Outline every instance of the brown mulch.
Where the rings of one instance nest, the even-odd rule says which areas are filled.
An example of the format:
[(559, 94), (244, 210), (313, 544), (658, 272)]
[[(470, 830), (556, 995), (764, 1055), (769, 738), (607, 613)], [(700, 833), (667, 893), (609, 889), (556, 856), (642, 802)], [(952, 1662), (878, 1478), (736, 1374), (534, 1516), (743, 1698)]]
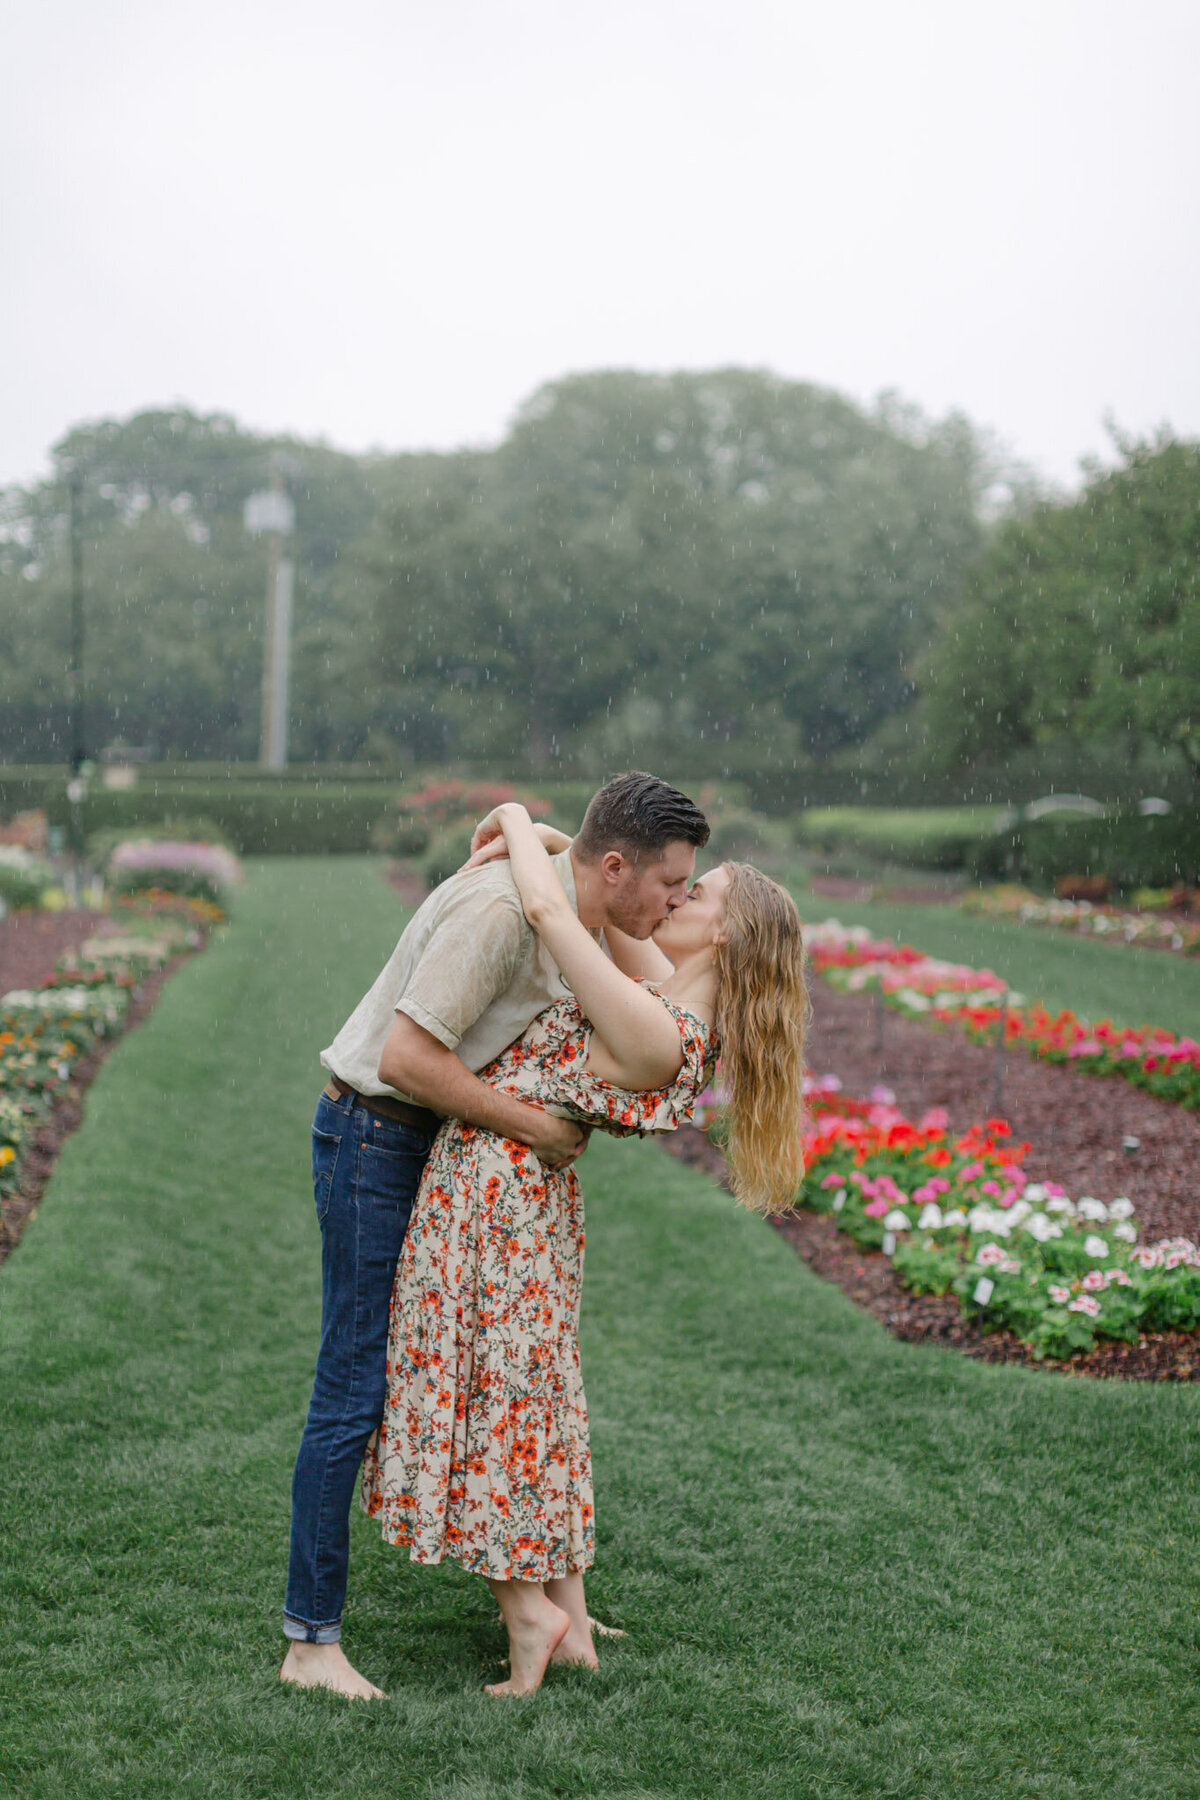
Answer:
[(0, 921), (0, 995), (13, 990), (35, 988), (54, 967), (59, 957), (76, 948), (97, 931), (106, 915), (92, 911), (43, 912), (22, 910), (11, 913)]
[(889, 882), (866, 882), (844, 877), (814, 875), (810, 882), (811, 890), (817, 897), (862, 902), (877, 900), (926, 905), (958, 903), (962, 890), (946, 886), (897, 884)]
[[(37, 1207), (64, 1141), (77, 1129), (83, 1118), (83, 1097), (106, 1056), (121, 1038), (101, 1040), (93, 1052), (75, 1065), (70, 1081), (56, 1098), (51, 1112), (21, 1154), (20, 1188), (0, 1201), (0, 1265), (12, 1254), (26, 1225), (36, 1216)], [(172, 959), (133, 990), (122, 1037), (141, 1023), (154, 1007), (163, 983), (195, 951), (186, 951)], [(60, 920), (88, 918), (88, 927), (73, 938), (61, 937), (57, 946), (34, 968), (30, 951), (25, 964), (26, 972), (19, 981), (7, 980), (2, 991), (38, 985), (43, 976), (51, 972), (57, 957), (92, 935), (103, 914), (48, 915)], [(15, 915), (0, 923), (0, 971), (7, 969), (5, 942), (9, 926), (26, 915)], [(26, 949), (34, 941), (33, 934), (24, 934)]]
[[(1092, 1351), (1065, 1362), (1036, 1361), (1028, 1347), (1007, 1330), (984, 1331), (977, 1321), (963, 1319), (954, 1297), (916, 1296), (904, 1287), (889, 1260), (879, 1251), (863, 1250), (837, 1228), (832, 1217), (799, 1210), (770, 1221), (817, 1274), (841, 1287), (850, 1299), (873, 1314), (895, 1337), (907, 1342), (945, 1346), (978, 1360), (996, 1363), (1018, 1363), (1075, 1376), (1164, 1381), (1200, 1381), (1200, 1341), (1194, 1333), (1145, 1334), (1136, 1344), (1103, 1341)], [(700, 1130), (685, 1127), (658, 1139), (664, 1149), (728, 1185), (724, 1155)]]

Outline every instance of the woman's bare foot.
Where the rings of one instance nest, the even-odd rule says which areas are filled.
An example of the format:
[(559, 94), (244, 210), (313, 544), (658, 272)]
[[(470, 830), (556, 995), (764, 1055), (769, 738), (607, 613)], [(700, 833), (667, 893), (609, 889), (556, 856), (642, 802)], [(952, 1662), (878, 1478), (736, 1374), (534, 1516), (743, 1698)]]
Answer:
[(302, 1640), (292, 1640), (280, 1671), (280, 1680), (304, 1687), (319, 1687), (328, 1689), (350, 1698), (363, 1699), (385, 1698), (383, 1692), (355, 1670), (338, 1642), (312, 1644)]
[(523, 1594), (509, 1594), (503, 1604), (510, 1645), (510, 1676), (506, 1681), (486, 1686), (484, 1691), (491, 1697), (508, 1697), (532, 1693), (539, 1687), (554, 1652), (570, 1628), (569, 1616), (548, 1599), (537, 1583), (512, 1583), (505, 1586), (530, 1590)]

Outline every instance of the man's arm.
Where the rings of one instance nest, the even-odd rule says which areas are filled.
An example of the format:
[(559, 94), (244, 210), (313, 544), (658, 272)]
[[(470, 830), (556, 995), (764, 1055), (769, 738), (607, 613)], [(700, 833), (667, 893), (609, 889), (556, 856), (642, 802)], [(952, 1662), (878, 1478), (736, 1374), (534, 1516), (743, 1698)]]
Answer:
[(586, 1134), (582, 1127), (539, 1110), (493, 1088), (469, 1071), (457, 1055), (402, 1011), (397, 1011), (394, 1023), (385, 1042), (378, 1069), (380, 1081), (412, 1096), (421, 1104), (494, 1133), (528, 1144), (546, 1166), (555, 1167), (571, 1161), (586, 1146)]

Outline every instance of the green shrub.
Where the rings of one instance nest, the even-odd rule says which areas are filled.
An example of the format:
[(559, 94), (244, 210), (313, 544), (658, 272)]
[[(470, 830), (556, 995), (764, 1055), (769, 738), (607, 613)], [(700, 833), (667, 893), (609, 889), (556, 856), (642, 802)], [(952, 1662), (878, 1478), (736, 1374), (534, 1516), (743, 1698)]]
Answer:
[[(296, 854), (355, 853), (370, 850), (372, 829), (395, 811), (395, 791), (380, 783), (351, 784), (338, 782), (237, 784), (149, 780), (130, 790), (107, 790), (93, 783), (84, 806), (85, 829), (89, 834), (114, 831), (123, 837), (146, 834), (149, 828), (158, 828), (161, 835), (183, 835), (198, 815), (218, 828), (224, 841), (241, 854)], [(64, 791), (49, 803), (50, 822), (69, 826), (70, 808)]]
[(0, 911), (38, 907), (43, 891), (54, 882), (53, 872), (47, 865), (27, 851), (0, 845)]
[(418, 866), (428, 887), (432, 889), (455, 873), (468, 858), (475, 820), (468, 823), (459, 822), (445, 827), (434, 834), (426, 851), (419, 859)]
[(903, 809), (858, 807), (807, 809), (796, 820), (796, 837), (800, 846), (834, 852), (851, 851), (871, 860), (939, 870), (955, 870), (967, 867), (995, 816), (993, 808), (934, 808)]
[(1019, 823), (980, 842), (973, 860), (974, 871), (981, 880), (1011, 875), (1047, 888), (1064, 875), (1106, 876), (1115, 888), (1126, 892), (1141, 887), (1166, 887), (1200, 880), (1200, 820), (1195, 809), (1180, 808), (1168, 814), (1144, 816), (1134, 808), (1114, 810), (1100, 818), (1059, 817)]

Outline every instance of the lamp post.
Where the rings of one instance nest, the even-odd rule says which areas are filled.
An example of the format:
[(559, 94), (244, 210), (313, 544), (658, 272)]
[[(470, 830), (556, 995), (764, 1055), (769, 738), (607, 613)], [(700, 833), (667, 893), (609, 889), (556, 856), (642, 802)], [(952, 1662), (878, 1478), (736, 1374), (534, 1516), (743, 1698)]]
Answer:
[(260, 767), (278, 770), (286, 766), (288, 755), (288, 699), (290, 636), (295, 562), (285, 554), (285, 539), (294, 532), (294, 506), (284, 487), (284, 460), (276, 454), (271, 461), (270, 488), (248, 496), (244, 511), (245, 527), (251, 532), (268, 534), (268, 568), (266, 598), (260, 751)]
[(83, 476), (77, 464), (68, 475), (71, 619), (68, 695), (71, 747), (70, 758), (71, 776), (66, 790), (71, 810), (72, 883), (74, 904), (81, 904), (83, 881), (83, 807), (86, 794), (86, 753), (83, 668), (84, 660), (83, 560), (82, 539)]

